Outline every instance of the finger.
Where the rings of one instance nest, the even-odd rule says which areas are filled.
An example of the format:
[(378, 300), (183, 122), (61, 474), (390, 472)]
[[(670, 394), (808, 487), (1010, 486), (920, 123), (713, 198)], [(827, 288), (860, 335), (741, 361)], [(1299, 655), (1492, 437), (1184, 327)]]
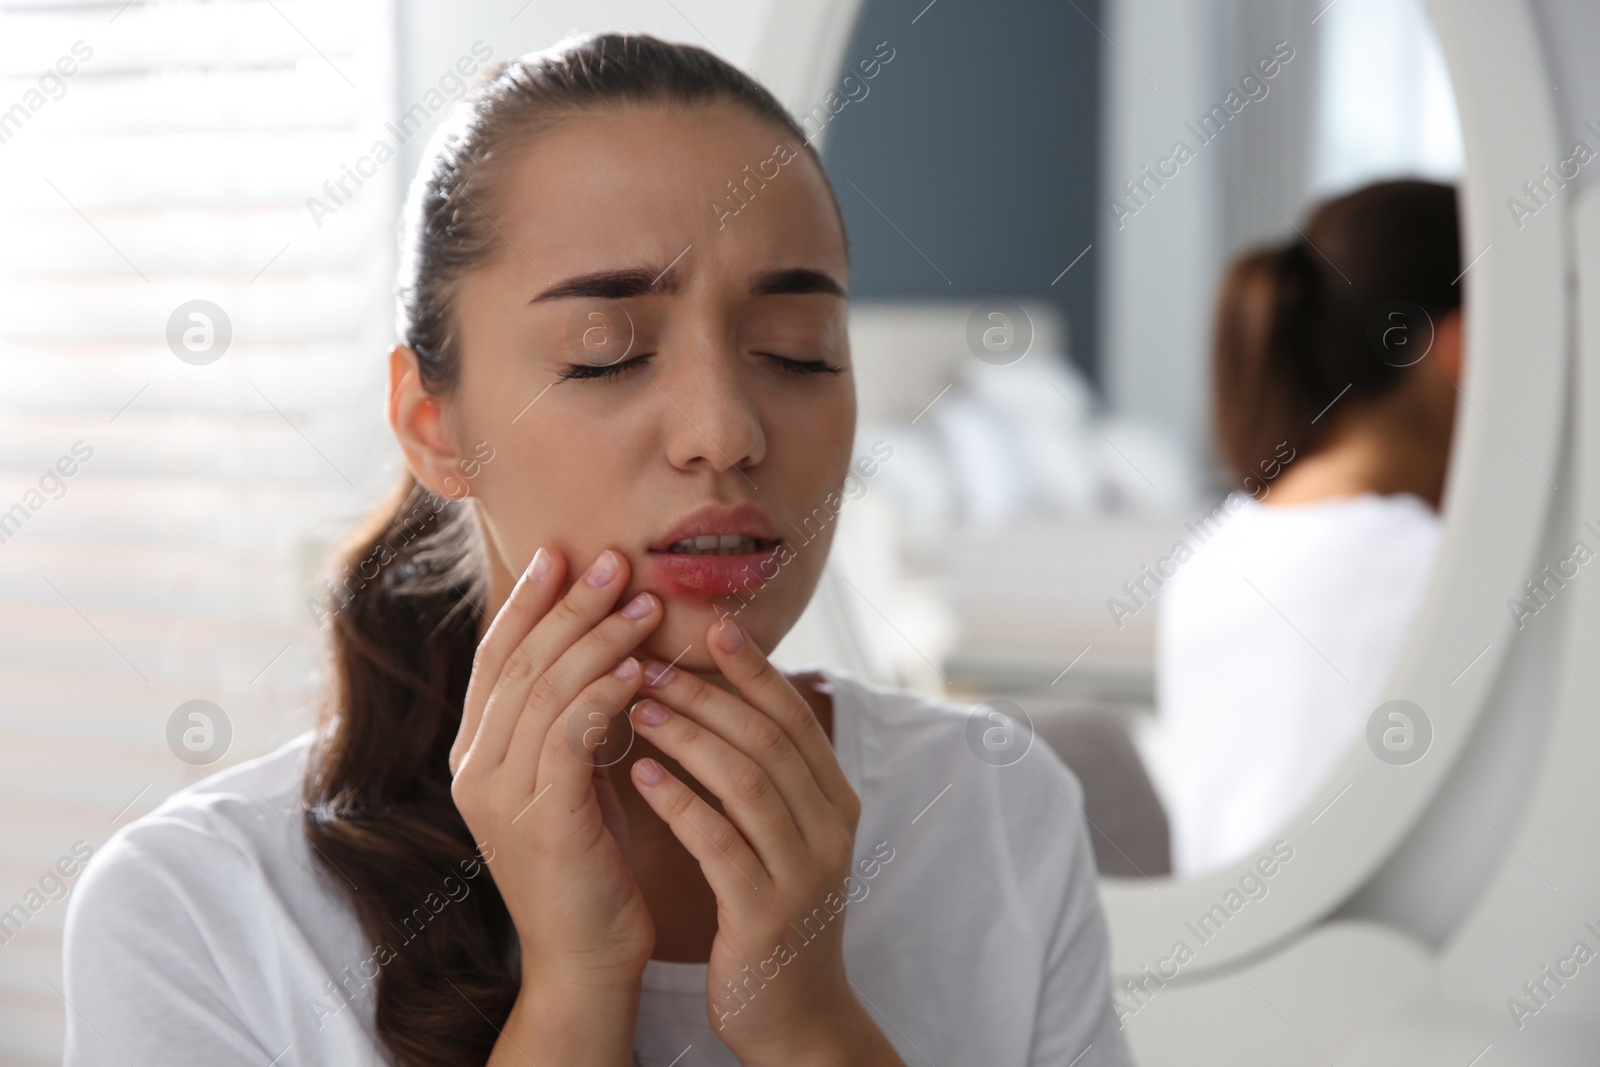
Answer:
[(625, 710), (643, 682), (639, 662), (630, 656), (583, 689), (571, 703), (554, 717), (550, 727), (542, 733), (536, 766), (528, 760), (531, 773), (521, 791), (540, 797), (548, 790), (554, 803), (567, 810), (576, 809), (593, 796), (592, 778), (596, 767), (619, 762), (634, 742), (630, 722), (613, 722)]
[(792, 865), (785, 860), (807, 854), (806, 844), (785, 800), (764, 767), (729, 743), (726, 739), (683, 715), (678, 715), (656, 700), (646, 699), (635, 704), (630, 718), (641, 736), (681, 764), (685, 771), (721, 800), (724, 811), (756, 853), (768, 872), (779, 872)]
[(521, 641), (548, 610), (560, 590), (566, 564), (561, 553), (539, 547), (478, 644), (463, 708), (462, 720), (450, 752), (449, 763), (453, 775), (458, 770), (477, 733), (489, 696)]
[[(738, 697), (691, 674), (674, 668), (667, 670), (654, 661), (644, 664), (648, 692), (665, 697), (674, 707), (732, 709), (732, 714), (747, 715), (741, 706), (747, 703), (771, 719), (785, 732), (805, 762), (822, 793), (837, 810), (849, 811), (858, 801), (842, 769), (830, 739), (808, 703), (732, 620), (724, 619), (708, 628), (707, 645), (718, 668), (739, 692)], [(738, 646), (731, 652), (723, 643), (737, 637)]]
[(603, 551), (582, 577), (538, 619), (516, 647), (517, 654), (510, 655), (488, 699), (476, 735), (466, 755), (490, 770), (501, 764), (529, 696), (551, 663), (603, 618), (627, 584), (628, 561), (619, 553), (609, 549)]
[(528, 699), (530, 703), (554, 703), (557, 710), (564, 709), (586, 685), (617, 664), (622, 658), (635, 650), (664, 619), (664, 608), (659, 598), (650, 592), (640, 592), (619, 608), (590, 626), (573, 640), (542, 670), (540, 678), (533, 685)]
[[(546, 736), (555, 720), (575, 704), (587, 699), (586, 689), (619, 664), (662, 620), (665, 614), (660, 599), (643, 591), (580, 638), (544, 671), (542, 678), (532, 687), (509, 743), (504, 765), (518, 768), (529, 783), (538, 776)], [(618, 706), (581, 710), (577, 718), (587, 720), (592, 713), (609, 717), (622, 709)], [(599, 727), (597, 720), (572, 729), (582, 732)], [(571, 747), (577, 744), (577, 734), (566, 737)], [(642, 681), (642, 675), (633, 686), (634, 691)]]
[(716, 811), (697, 794), (653, 759), (645, 758), (635, 762), (631, 769), (632, 781), (646, 801), (700, 865), (709, 885), (720, 900), (738, 899), (738, 895), (771, 885), (771, 878), (739, 832), (728, 819)]
[(856, 811), (859, 807), (858, 799), (843, 771), (832, 743), (808, 702), (770, 661), (757, 644), (732, 619), (723, 618), (708, 629), (707, 642), (715, 663), (748, 703), (772, 717), (789, 735), (812, 771), (819, 787), (838, 811)]
[(663, 665), (653, 661), (645, 664), (646, 689), (655, 700), (719, 736), (764, 769), (772, 779), (805, 840), (815, 843), (827, 840), (826, 835), (836, 832), (840, 815), (791, 737), (772, 717), (739, 697), (690, 673), (674, 669), (664, 674)]

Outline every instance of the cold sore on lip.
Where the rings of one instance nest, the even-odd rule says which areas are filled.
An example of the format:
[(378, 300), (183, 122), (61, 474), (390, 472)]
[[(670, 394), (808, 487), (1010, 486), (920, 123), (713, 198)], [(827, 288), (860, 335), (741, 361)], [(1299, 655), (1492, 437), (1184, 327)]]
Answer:
[(773, 562), (782, 548), (782, 540), (764, 542), (754, 551), (730, 554), (701, 554), (652, 549), (648, 553), (654, 576), (668, 589), (662, 594), (691, 599), (700, 599), (754, 592), (763, 587), (778, 571)]

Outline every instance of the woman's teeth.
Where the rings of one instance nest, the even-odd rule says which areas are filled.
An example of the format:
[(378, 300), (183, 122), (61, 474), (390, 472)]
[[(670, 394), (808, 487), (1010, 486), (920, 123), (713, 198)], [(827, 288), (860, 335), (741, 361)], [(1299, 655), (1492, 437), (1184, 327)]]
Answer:
[(745, 535), (703, 535), (697, 537), (684, 539), (671, 545), (667, 551), (674, 553), (689, 554), (711, 554), (726, 555), (752, 553), (758, 550), (759, 544), (755, 538)]

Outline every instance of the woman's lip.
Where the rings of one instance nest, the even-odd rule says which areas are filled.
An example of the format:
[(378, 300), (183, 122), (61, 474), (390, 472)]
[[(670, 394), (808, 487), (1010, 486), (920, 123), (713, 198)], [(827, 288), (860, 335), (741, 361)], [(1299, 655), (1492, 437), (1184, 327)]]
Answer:
[(654, 585), (664, 586), (663, 595), (674, 595), (689, 599), (734, 595), (753, 595), (777, 574), (778, 566), (773, 563), (782, 547), (781, 541), (755, 552), (732, 554), (697, 554), (650, 550), (647, 554)]
[(737, 505), (706, 505), (686, 515), (664, 532), (659, 539), (651, 544), (649, 551), (667, 551), (675, 542), (703, 535), (744, 534), (760, 541), (775, 540), (780, 536), (777, 526), (763, 510), (753, 504), (745, 503)]

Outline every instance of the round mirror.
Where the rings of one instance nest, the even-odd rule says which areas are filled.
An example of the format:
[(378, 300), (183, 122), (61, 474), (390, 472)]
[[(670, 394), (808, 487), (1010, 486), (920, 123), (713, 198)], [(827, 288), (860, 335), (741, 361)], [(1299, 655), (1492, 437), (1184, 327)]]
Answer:
[[(1208, 945), (1189, 975), (1231, 963), (1326, 913), (1367, 877), (1415, 820), (1467, 735), (1514, 627), (1505, 596), (1520, 587), (1548, 493), (1560, 418), (1560, 226), (1526, 227), (1500, 201), (1557, 154), (1541, 75), (1515, 58), (1538, 49), (1526, 11), (1511, 3), (1490, 24), (1408, 2), (1239, 3), (1219, 12), (1142, 2), (907, 10), (863, 0), (847, 37), (793, 14), (760, 67), (821, 146), (853, 239), (853, 324), (864, 447), (882, 442), (891, 456), (842, 522), (835, 563), (845, 585), (835, 604), (861, 634), (860, 669), (986, 708), (1009, 736), (1048, 744), (1082, 779), (1120, 975), (1134, 975), (1186, 939)], [(820, 75), (792, 59), (796, 40), (831, 58)]]

